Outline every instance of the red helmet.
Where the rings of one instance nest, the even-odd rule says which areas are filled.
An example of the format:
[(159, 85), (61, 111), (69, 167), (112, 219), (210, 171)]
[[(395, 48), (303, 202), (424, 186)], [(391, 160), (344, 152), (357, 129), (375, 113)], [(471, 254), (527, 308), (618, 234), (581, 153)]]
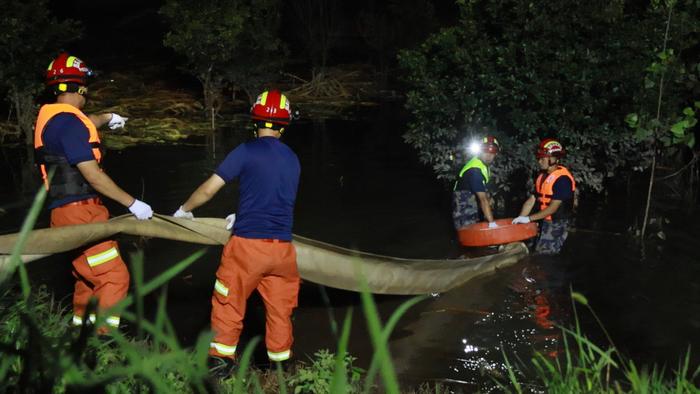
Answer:
[(286, 96), (277, 90), (271, 90), (269, 91), (265, 91), (258, 96), (256, 101), (251, 110), (251, 119), (259, 121), (268, 122), (273, 124), (285, 126), (290, 124), (291, 116), (290, 103)]
[(484, 137), (481, 142), (482, 148), (482, 152), (488, 153), (492, 153), (496, 154), (499, 153), (500, 149), (500, 145), (498, 141), (494, 136), (491, 135), (487, 135), (489, 136)]
[(61, 83), (73, 83), (81, 85), (87, 85), (87, 78), (93, 75), (92, 70), (87, 67), (83, 61), (76, 57), (68, 55), (68, 53), (64, 52), (51, 62), (47, 70), (46, 77), (46, 85), (51, 86)]
[(564, 146), (557, 140), (550, 138), (541, 141), (537, 148), (536, 155), (537, 158), (550, 157), (562, 158), (565, 154)]

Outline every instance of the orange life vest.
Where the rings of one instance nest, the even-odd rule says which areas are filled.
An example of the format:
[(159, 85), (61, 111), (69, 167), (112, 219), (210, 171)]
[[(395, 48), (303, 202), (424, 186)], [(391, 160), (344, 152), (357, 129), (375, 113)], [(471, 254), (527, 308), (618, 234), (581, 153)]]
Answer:
[[(55, 116), (62, 113), (70, 113), (75, 115), (85, 126), (89, 132), (88, 141), (92, 148), (92, 152), (97, 162), (101, 161), (102, 155), (100, 149), (100, 140), (98, 132), (94, 124), (84, 113), (74, 106), (67, 104), (56, 103), (42, 106), (39, 112), (35, 127), (34, 136), (34, 146), (37, 160), (45, 187), (49, 191), (49, 185), (47, 177), (47, 158), (55, 157), (44, 152), (43, 133), (46, 126), (51, 119)], [(77, 169), (57, 163), (64, 171), (77, 173), (66, 177), (66, 179), (82, 179), (82, 176)]]
[[(541, 173), (538, 177), (535, 182), (537, 198), (540, 204), (540, 211), (546, 209), (552, 201), (554, 183), (562, 176), (566, 176), (571, 180), (572, 188), (572, 192), (575, 191), (576, 187), (575, 181), (571, 173), (564, 166), (559, 166), (556, 170), (546, 175)], [(545, 217), (545, 220), (552, 221), (552, 215)]]

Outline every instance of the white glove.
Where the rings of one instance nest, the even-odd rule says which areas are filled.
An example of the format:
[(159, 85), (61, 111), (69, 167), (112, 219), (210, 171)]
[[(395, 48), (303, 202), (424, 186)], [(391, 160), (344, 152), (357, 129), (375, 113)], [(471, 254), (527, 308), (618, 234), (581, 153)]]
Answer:
[(151, 207), (147, 204), (139, 200), (135, 199), (133, 203), (128, 207), (129, 211), (139, 220), (145, 220), (150, 219), (153, 215), (153, 211)]
[(512, 224), (526, 224), (530, 222), (530, 220), (529, 216), (519, 216), (514, 219), (513, 218)]
[(192, 220), (194, 219), (193, 213), (191, 211), (189, 212), (183, 210), (181, 205), (178, 210), (173, 214), (173, 217), (178, 218), (182, 218)]
[(231, 230), (235, 222), (236, 216), (236, 214), (234, 213), (229, 215), (228, 215), (225, 220), (226, 220), (226, 230)]
[(119, 128), (123, 128), (128, 118), (120, 116), (120, 115), (113, 113), (112, 112), (112, 116), (108, 124), (109, 128), (113, 130)]
[(488, 224), (488, 228), (490, 229), (494, 228), (496, 228), (499, 226), (494, 222), (489, 222)]

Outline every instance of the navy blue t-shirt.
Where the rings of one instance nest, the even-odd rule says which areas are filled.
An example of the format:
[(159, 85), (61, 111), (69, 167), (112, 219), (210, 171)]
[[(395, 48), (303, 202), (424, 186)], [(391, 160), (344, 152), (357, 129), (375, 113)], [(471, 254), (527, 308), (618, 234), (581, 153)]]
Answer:
[(475, 194), (475, 193), (480, 192), (486, 192), (486, 187), (485, 185), (486, 181), (480, 169), (478, 168), (471, 168), (466, 171), (458, 181), (457, 190), (468, 190)]
[(553, 183), (553, 193), (552, 200), (556, 200), (567, 201), (573, 197), (572, 184), (571, 179), (567, 176), (561, 176)]
[(286, 145), (274, 137), (262, 137), (240, 145), (231, 152), (227, 156), (215, 171), (226, 183), (238, 178), (240, 195), (233, 232), (237, 236), (256, 239), (267, 238), (286, 240), (292, 240), (293, 213), (300, 173), (300, 165), (296, 154)]
[[(51, 118), (44, 129), (43, 136), (44, 149), (48, 153), (65, 157), (70, 165), (74, 166), (85, 161), (95, 160), (89, 140), (89, 130), (78, 117), (71, 113), (60, 113)], [(97, 195), (93, 194), (85, 194), (66, 197), (62, 199), (56, 200), (51, 202), (48, 208), (52, 209), (66, 204), (72, 202), (94, 197)]]

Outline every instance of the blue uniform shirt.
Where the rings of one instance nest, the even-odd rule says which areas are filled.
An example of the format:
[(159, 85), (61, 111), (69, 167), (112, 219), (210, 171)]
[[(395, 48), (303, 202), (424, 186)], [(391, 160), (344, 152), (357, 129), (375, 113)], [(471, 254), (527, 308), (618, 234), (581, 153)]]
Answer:
[(233, 234), (246, 238), (292, 240), (293, 213), (300, 173), (300, 165), (296, 154), (276, 137), (261, 137), (240, 145), (231, 152), (227, 156), (215, 171), (226, 183), (238, 178), (240, 194)]
[(471, 168), (463, 175), (467, 180), (469, 185), (469, 189), (475, 194), (478, 192), (486, 192), (486, 181), (483, 175), (481, 170), (478, 168)]
[(573, 197), (572, 183), (568, 176), (561, 176), (553, 183), (553, 193), (552, 200), (556, 200), (567, 201)]
[(480, 169), (478, 168), (471, 168), (466, 171), (458, 181), (457, 190), (466, 190), (470, 191), (475, 194), (478, 192), (486, 192), (486, 187), (485, 185), (486, 181)]
[[(70, 165), (74, 166), (85, 161), (95, 160), (89, 140), (89, 131), (85, 125), (74, 114), (68, 113), (60, 113), (51, 118), (44, 129), (43, 136), (44, 149), (48, 153), (65, 157)], [(56, 200), (51, 202), (48, 208), (52, 209), (66, 204), (72, 202), (94, 197), (97, 195), (93, 194), (86, 194), (66, 197), (62, 199)]]

